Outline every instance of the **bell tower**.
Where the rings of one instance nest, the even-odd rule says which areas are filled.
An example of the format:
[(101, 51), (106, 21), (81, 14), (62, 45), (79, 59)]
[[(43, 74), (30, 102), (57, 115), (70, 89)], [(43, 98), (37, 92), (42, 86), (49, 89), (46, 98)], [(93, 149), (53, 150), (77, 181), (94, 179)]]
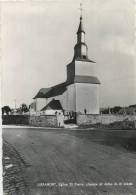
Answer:
[[(77, 41), (74, 47), (74, 54), (73, 59), (71, 63), (67, 65), (67, 81), (70, 82), (77, 76), (89, 76), (93, 77), (95, 76), (94, 65), (95, 62), (89, 59), (88, 56), (88, 47), (85, 41), (85, 31), (83, 25), (82, 8), (82, 4), (80, 4), (80, 8), (81, 12), (80, 16), (80, 20), (77, 32)], [(94, 79), (97, 80), (97, 78)]]
[(88, 59), (88, 53), (87, 55), (88, 50), (87, 46), (85, 42), (85, 32), (83, 28), (82, 20), (82, 16), (80, 16), (80, 22), (77, 33), (77, 43), (74, 48), (74, 59)]
[[(89, 59), (88, 56), (88, 49), (87, 45), (85, 41), (85, 31), (83, 25), (82, 9), (82, 5), (80, 3), (80, 8), (81, 12), (80, 16), (80, 20), (77, 32), (77, 41), (74, 48), (74, 54), (73, 59), (71, 63), (67, 65), (67, 80), (66, 82), (68, 86), (68, 98), (69, 110), (73, 110), (75, 112), (84, 112), (86, 109), (88, 114), (99, 114), (99, 86), (100, 82), (96, 76), (95, 71), (95, 62)], [(72, 99), (69, 97), (73, 97)]]

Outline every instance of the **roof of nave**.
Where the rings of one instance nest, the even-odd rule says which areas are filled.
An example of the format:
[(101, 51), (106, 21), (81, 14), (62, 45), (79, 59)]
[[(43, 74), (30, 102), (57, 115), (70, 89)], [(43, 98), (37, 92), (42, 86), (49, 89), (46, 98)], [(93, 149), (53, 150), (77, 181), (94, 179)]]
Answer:
[(41, 88), (34, 98), (32, 99), (41, 98), (45, 98), (45, 94), (51, 89), (49, 88)]
[(48, 98), (60, 95), (64, 93), (65, 90), (66, 92), (66, 82), (62, 83), (61, 83), (57, 85), (53, 86), (49, 88), (44, 88), (40, 89), (38, 93), (37, 94), (33, 99), (40, 98)]
[(96, 84), (100, 84), (100, 82), (97, 77), (91, 76), (83, 76), (79, 75), (74, 77), (72, 78), (74, 79), (68, 80), (67, 81), (51, 87), (49, 88), (41, 88), (37, 94), (33, 99), (40, 98), (47, 98), (54, 97), (60, 95), (62, 95), (66, 90), (68, 85), (75, 83), (85, 83)]
[(43, 111), (50, 109), (49, 110), (51, 109), (52, 110), (62, 110), (63, 109), (61, 104), (59, 100), (56, 100), (54, 99), (50, 101), (45, 107), (40, 110)]

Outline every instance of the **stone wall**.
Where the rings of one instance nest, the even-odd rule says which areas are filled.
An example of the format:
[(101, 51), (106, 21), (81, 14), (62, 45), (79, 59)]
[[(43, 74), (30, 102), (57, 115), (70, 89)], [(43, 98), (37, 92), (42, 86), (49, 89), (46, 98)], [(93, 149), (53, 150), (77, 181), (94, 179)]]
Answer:
[(103, 115), (89, 115), (81, 114), (77, 114), (77, 124), (80, 125), (84, 125), (95, 124), (99, 123), (104, 124), (108, 124), (116, 122), (128, 120), (129, 121), (136, 121), (136, 116), (134, 115), (113, 115), (111, 114), (107, 115), (109, 114), (105, 115), (107, 114)]
[(56, 127), (57, 125), (57, 119), (55, 115), (45, 115), (43, 116), (30, 116), (29, 123), (29, 125), (43, 127)]
[(6, 124), (9, 125), (7, 124), (12, 125), (29, 125), (29, 115), (3, 115), (2, 118), (2, 124), (4, 124), (4, 125)]
[(2, 118), (2, 124), (7, 125), (28, 125), (33, 126), (46, 127), (44, 126), (51, 127), (56, 127), (57, 125), (57, 119), (55, 115), (51, 115), (37, 116), (31, 115), (33, 116), (25, 115), (3, 115)]
[[(24, 115), (6, 115), (2, 116), (2, 123), (5, 124), (25, 125), (35, 126), (44, 127), (57, 127), (57, 119), (55, 115), (33, 116), (35, 115), (30, 116)], [(131, 121), (135, 123), (135, 128), (136, 126), (136, 116), (134, 115), (125, 115), (127, 116), (119, 115), (93, 115), (77, 114), (76, 119), (77, 121), (77, 125), (87, 125), (96, 124), (100, 123), (106, 125), (116, 122), (127, 121)]]

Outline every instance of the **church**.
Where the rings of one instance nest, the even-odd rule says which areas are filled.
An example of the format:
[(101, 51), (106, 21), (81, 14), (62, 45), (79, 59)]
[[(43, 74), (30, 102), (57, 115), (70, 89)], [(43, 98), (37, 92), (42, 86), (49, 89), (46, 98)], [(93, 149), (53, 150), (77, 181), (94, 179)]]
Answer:
[(38, 113), (48, 115), (52, 115), (56, 113), (58, 111), (63, 111), (64, 115), (65, 113), (69, 113), (94, 114), (99, 114), (99, 90), (100, 82), (96, 75), (95, 76), (95, 71), (94, 71), (96, 63), (88, 58), (88, 47), (85, 41), (85, 31), (83, 25), (83, 18), (81, 13), (79, 25), (77, 31), (77, 42), (74, 48), (74, 55), (72, 61), (68, 64), (66, 65), (67, 77), (66, 81), (62, 83), (56, 85), (49, 88), (44, 88), (40, 89), (33, 99), (34, 99), (33, 105), (33, 113), (37, 114)]

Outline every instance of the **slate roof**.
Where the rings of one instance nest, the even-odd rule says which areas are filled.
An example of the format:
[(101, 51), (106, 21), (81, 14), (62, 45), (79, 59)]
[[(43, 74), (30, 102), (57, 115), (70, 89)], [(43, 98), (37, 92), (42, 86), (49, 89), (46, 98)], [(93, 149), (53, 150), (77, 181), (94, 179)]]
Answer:
[(80, 22), (77, 32), (77, 34), (81, 32), (84, 32), (85, 33), (82, 22), (82, 17), (80, 17)]
[(66, 82), (58, 84), (58, 85), (53, 86), (49, 88), (44, 88), (40, 89), (36, 96), (32, 99), (41, 98), (47, 98), (54, 97), (60, 95), (61, 95), (67, 90), (67, 86), (73, 83), (85, 83), (96, 84), (100, 84), (100, 82), (97, 77), (91, 76), (83, 76), (77, 75), (79, 76), (72, 77), (74, 78), (69, 81), (68, 79)]
[(41, 109), (41, 111), (50, 110), (48, 109), (55, 110), (62, 110), (63, 109), (61, 104), (59, 100), (56, 100), (54, 99), (48, 103), (45, 107)]
[(74, 60), (79, 61), (84, 61), (88, 62), (97, 63), (95, 61), (91, 60), (88, 58), (83, 58), (76, 56), (78, 57), (74, 58)]
[(46, 96), (47, 98), (57, 96), (63, 94), (66, 90), (66, 85), (67, 87), (66, 82), (62, 83), (61, 83), (50, 88), (50, 89), (46, 94)]
[(40, 89), (38, 93), (37, 94), (33, 99), (40, 98), (47, 98), (57, 96), (63, 94), (66, 90), (66, 82), (62, 83), (61, 83), (57, 85), (53, 86), (49, 88), (44, 88)]
[(41, 88), (34, 98), (32, 99), (41, 98), (45, 98), (46, 93), (51, 89), (49, 88)]
[(74, 79), (74, 83), (87, 83), (96, 84), (100, 84), (100, 82), (97, 77), (91, 76), (82, 76), (78, 75), (80, 76), (75, 76)]

